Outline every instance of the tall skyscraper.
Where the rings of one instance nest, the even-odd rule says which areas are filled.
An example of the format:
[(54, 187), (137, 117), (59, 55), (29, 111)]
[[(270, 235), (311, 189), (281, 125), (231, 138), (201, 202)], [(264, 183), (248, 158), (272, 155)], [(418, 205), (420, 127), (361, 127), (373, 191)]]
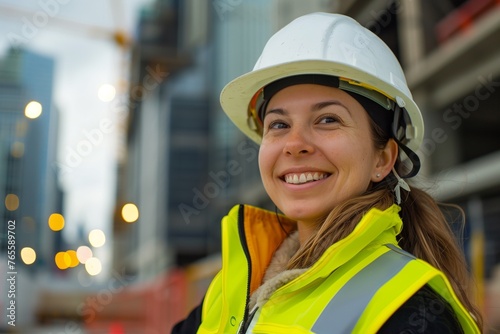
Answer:
[(53, 258), (54, 233), (50, 231), (47, 225), (48, 216), (55, 211), (60, 211), (62, 197), (57, 186), (56, 169), (52, 167), (55, 160), (58, 123), (58, 119), (52, 101), (54, 62), (51, 58), (21, 49), (10, 49), (0, 63), (0, 197), (2, 201), (0, 208), (0, 216), (2, 220), (2, 231), (0, 239), (0, 249), (4, 250), (7, 239), (4, 225), (10, 220), (16, 222), (16, 251), (18, 252), (24, 247), (32, 247), (38, 255), (34, 266), (43, 265)]

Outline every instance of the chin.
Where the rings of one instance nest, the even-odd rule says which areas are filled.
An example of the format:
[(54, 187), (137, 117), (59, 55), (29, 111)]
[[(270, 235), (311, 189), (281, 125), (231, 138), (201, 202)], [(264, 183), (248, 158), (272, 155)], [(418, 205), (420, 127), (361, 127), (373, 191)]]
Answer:
[(312, 210), (309, 208), (304, 208), (302, 209), (296, 206), (295, 207), (286, 209), (281, 211), (287, 216), (287, 217), (295, 221), (305, 222), (316, 223), (321, 220), (321, 218), (325, 216), (325, 213), (314, 210)]

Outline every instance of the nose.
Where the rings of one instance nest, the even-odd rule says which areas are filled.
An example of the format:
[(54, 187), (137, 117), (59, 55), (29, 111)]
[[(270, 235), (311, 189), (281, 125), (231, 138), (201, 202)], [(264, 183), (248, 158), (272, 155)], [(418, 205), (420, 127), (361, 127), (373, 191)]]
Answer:
[(314, 152), (314, 147), (311, 142), (311, 138), (304, 129), (300, 128), (292, 128), (288, 134), (286, 140), (286, 142), (283, 149), (283, 153), (289, 156), (302, 156)]

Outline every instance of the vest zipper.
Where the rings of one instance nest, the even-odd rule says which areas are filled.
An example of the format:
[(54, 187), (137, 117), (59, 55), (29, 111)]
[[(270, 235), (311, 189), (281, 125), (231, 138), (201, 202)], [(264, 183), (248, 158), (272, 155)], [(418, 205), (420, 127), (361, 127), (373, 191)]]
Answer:
[(250, 284), (252, 272), (252, 267), (251, 260), (246, 239), (245, 235), (244, 222), (244, 205), (240, 205), (238, 216), (238, 229), (240, 238), (240, 242), (247, 260), (248, 269), (248, 273), (246, 293), (246, 298), (245, 305), (244, 316), (238, 327), (237, 333), (241, 334), (245, 333), (247, 325), (247, 320), (249, 315), (248, 308), (250, 288)]
[(255, 316), (256, 312), (258, 309), (258, 307), (254, 307), (252, 311), (248, 314), (246, 321), (245, 320), (245, 319), (240, 322), (237, 333), (240, 334), (244, 334), (251, 324), (254, 316)]

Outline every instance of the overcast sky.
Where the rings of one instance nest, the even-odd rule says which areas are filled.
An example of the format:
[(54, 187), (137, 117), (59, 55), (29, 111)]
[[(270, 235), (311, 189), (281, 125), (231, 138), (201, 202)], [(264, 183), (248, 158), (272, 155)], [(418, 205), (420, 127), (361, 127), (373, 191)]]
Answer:
[[(4, 55), (12, 43), (12, 35), (22, 36), (24, 48), (55, 59), (54, 105), (60, 113), (60, 139), (58, 149), (58, 163), (69, 167), (68, 172), (61, 179), (65, 194), (65, 216), (67, 224), (63, 232), (69, 241), (76, 240), (77, 226), (83, 223), (87, 231), (98, 227), (108, 234), (111, 229), (110, 222), (114, 197), (115, 169), (114, 158), (120, 146), (117, 134), (118, 121), (122, 115), (116, 112), (116, 103), (100, 101), (97, 94), (100, 86), (104, 84), (117, 85), (126, 71), (123, 60), (124, 53), (113, 41), (108, 33), (117, 29), (124, 29), (132, 38), (135, 29), (138, 11), (143, 4), (150, 3), (150, 0), (0, 0), (0, 56)], [(90, 138), (94, 141), (87, 148), (89, 153), (85, 156), (77, 153), (83, 140), (89, 142)]]

